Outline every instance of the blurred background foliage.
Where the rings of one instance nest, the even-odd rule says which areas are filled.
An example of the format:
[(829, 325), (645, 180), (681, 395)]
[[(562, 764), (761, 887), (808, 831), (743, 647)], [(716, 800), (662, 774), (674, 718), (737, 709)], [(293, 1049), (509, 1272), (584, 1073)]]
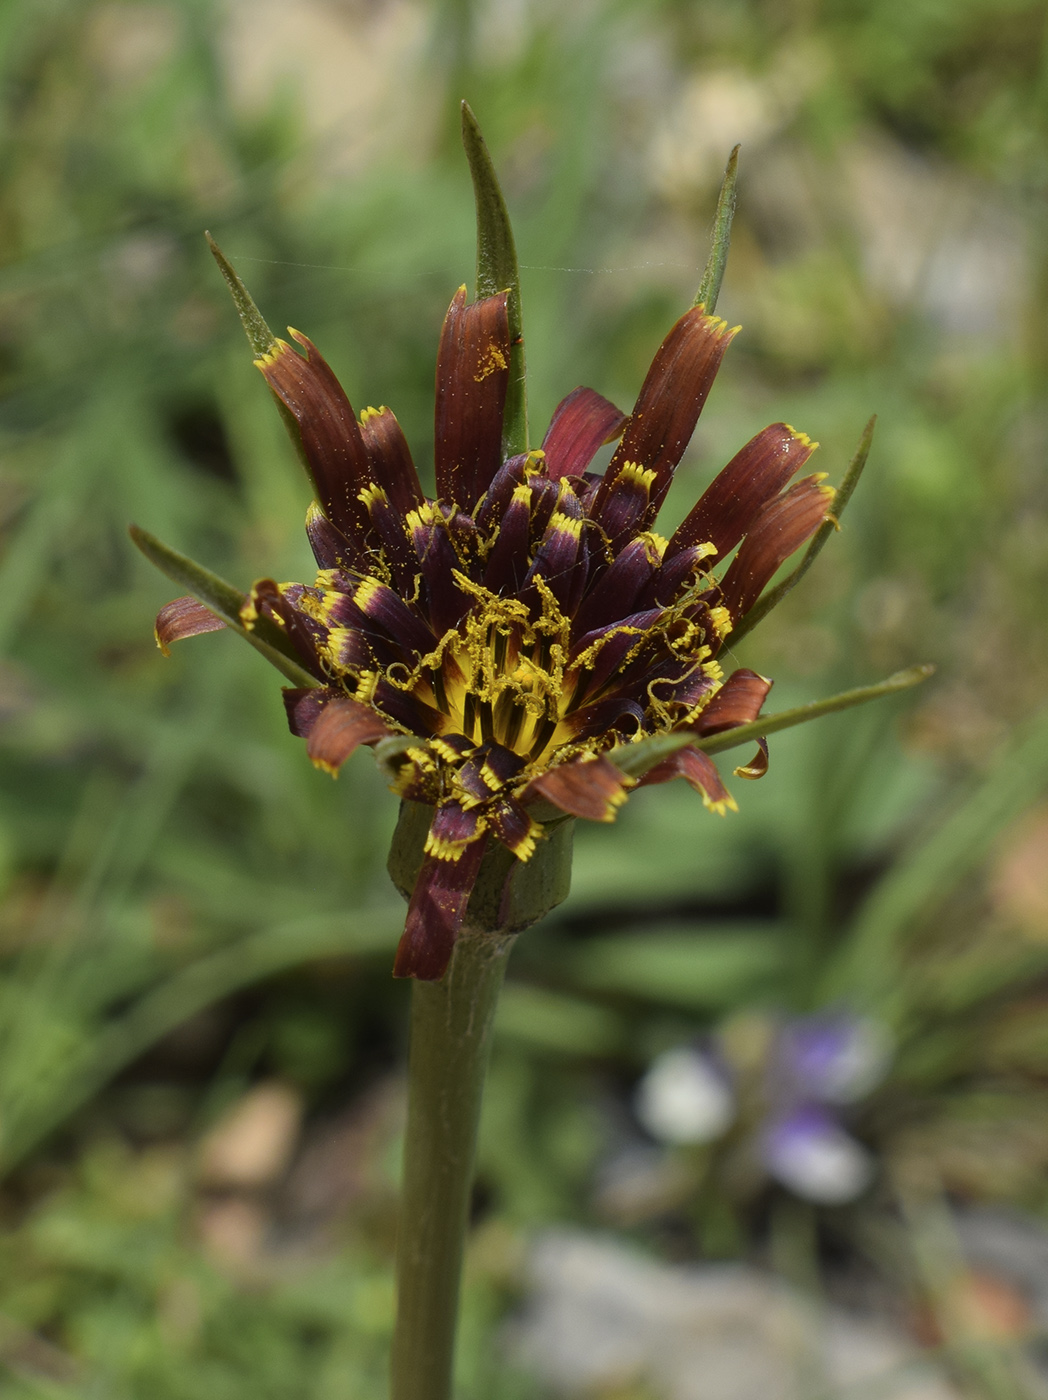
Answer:
[[(637, 795), (613, 828), (580, 830), (573, 896), (545, 926), (520, 940), (504, 1000), (484, 1126), (462, 1366), (463, 1397), (520, 1400), (547, 1392), (504, 1358), (497, 1325), (517, 1294), (528, 1231), (552, 1220), (615, 1228), (671, 1258), (766, 1258), (795, 1276), (830, 1259), (870, 1269), (911, 1306), (938, 1297), (911, 1237), (944, 1199), (1048, 1213), (1048, 805), (1046, 450), (1048, 435), (1048, 42), (1043, 5), (1027, 0), (590, 0), (570, 7), (537, 0), (11, 0), (0, 9), (0, 948), (1, 1364), (9, 1397), (377, 1397), (383, 1394), (407, 989), (388, 976), (402, 911), (383, 870), (395, 806), (365, 754), (332, 784), (286, 732), (275, 676), (233, 638), (206, 636), (160, 659), (149, 626), (170, 591), (126, 541), (132, 518), (238, 583), (311, 574), (302, 523), (309, 496), (200, 234), (210, 227), (276, 328), (290, 321), (318, 342), (357, 404), (392, 404), (422, 464), (431, 452), (433, 362), (443, 308), (472, 270), (472, 199), (457, 136), (457, 100), (468, 95), (494, 153), (517, 225), (535, 437), (560, 397), (582, 381), (629, 407), (660, 337), (694, 295), (725, 155), (743, 143), (735, 240), (719, 311), (744, 325), (680, 472), (663, 527), (677, 523), (715, 469), (764, 424), (783, 417), (822, 441), (817, 465), (837, 481), (871, 411), (881, 418), (869, 468), (839, 536), (800, 588), (737, 655), (776, 680), (775, 709), (926, 660), (940, 669), (923, 693), (777, 737), (766, 782), (735, 785), (741, 811), (720, 822), (676, 786)], [(656, 1053), (719, 1028), (743, 1045), (747, 1025), (847, 1005), (891, 1027), (895, 1065), (853, 1124), (880, 1164), (875, 1184), (857, 1203), (804, 1216), (767, 1180), (736, 1190), (730, 1171), (647, 1144), (630, 1108), (632, 1087)], [(610, 1192), (608, 1171), (638, 1143), (656, 1157), (647, 1177)], [(957, 1356), (964, 1383), (998, 1394), (1005, 1381)]]

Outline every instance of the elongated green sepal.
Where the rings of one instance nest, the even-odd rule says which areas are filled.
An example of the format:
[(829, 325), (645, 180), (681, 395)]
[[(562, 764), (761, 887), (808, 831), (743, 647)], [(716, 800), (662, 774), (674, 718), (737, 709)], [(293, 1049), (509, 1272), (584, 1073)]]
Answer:
[(162, 572), (189, 592), (224, 621), (227, 627), (245, 639), (296, 687), (305, 688), (316, 687), (319, 683), (297, 660), (291, 643), (281, 630), (267, 618), (260, 617), (251, 631), (243, 626), (239, 611), (247, 599), (242, 592), (190, 558), (164, 544), (148, 532), (133, 524), (128, 530), (132, 540), (146, 557)]
[(800, 563), (784, 580), (764, 594), (735, 627), (731, 635), (733, 647), (766, 616), (800, 581), (811, 567), (821, 550), (839, 526), (839, 521), (864, 469), (869, 453), (877, 420), (875, 414), (869, 420), (843, 479), (834, 496), (832, 516), (821, 525), (812, 538)]
[(472, 177), (477, 217), (477, 255), (476, 294), (478, 299), (508, 290), (508, 311), (511, 346), (511, 372), (504, 415), (503, 442), (504, 455), (508, 457), (528, 450), (526, 374), (519, 273), (512, 227), (495, 168), (475, 116), (467, 103), (462, 101), (462, 138)]
[(209, 232), (205, 231), (205, 237), (212, 253), (228, 286), (253, 353), (257, 357), (265, 355), (276, 345), (277, 341), (241, 280)]
[(928, 664), (908, 668), (874, 685), (858, 688), (758, 719), (711, 736), (700, 737), (684, 732), (660, 735), (612, 749), (606, 756), (628, 776), (640, 777), (664, 759), (688, 745), (710, 754), (718, 753), (756, 740), (782, 730), (913, 687), (933, 674), (935, 667)]
[(729, 250), (731, 230), (735, 210), (738, 157), (740, 147), (736, 145), (731, 152), (720, 191), (713, 226), (713, 240), (709, 256), (694, 304), (704, 306), (708, 315), (714, 313), (722, 285)]

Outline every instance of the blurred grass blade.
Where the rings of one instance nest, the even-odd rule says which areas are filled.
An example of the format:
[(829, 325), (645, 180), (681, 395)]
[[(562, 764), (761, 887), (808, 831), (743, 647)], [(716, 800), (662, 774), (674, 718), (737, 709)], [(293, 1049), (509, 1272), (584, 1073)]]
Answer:
[(700, 285), (693, 306), (702, 305), (711, 316), (715, 311), (722, 284), (729, 251), (731, 230), (735, 210), (738, 157), (740, 146), (736, 145), (731, 152), (720, 191), (714, 221), (712, 246)]
[(879, 882), (860, 911), (849, 938), (825, 978), (824, 999), (847, 997), (857, 1003), (876, 1005), (879, 1014), (887, 1015), (882, 999), (892, 1001), (895, 1017), (903, 1012), (899, 999), (906, 994), (900, 982), (899, 956), (904, 936), (972, 872), (1006, 827), (1043, 796), (1048, 782), (1048, 710), (1043, 710), (999, 756), (985, 781), (926, 839), (901, 858)]
[(468, 104), (462, 101), (462, 138), (470, 168), (476, 205), (477, 241), (476, 295), (478, 299), (508, 290), (508, 309), (511, 350), (511, 371), (504, 416), (503, 443), (504, 455), (508, 457), (528, 450), (526, 371), (518, 261), (510, 219), (495, 169), (476, 118)]
[(240, 278), (209, 232), (205, 230), (205, 238), (228, 286), (253, 353), (257, 357), (265, 355), (276, 345), (277, 341)]
[(246, 599), (246, 595), (201, 565), (169, 547), (136, 525), (130, 525), (129, 530), (131, 538), (144, 555), (167, 576), (190, 592), (224, 621), (228, 628), (244, 638), (296, 687), (315, 687), (319, 682), (301, 666), (290, 642), (279, 629), (265, 618), (259, 618), (253, 631), (246, 629), (240, 619), (240, 610)]
[(832, 534), (837, 530), (842, 515), (865, 467), (871, 446), (876, 422), (875, 414), (866, 425), (862, 437), (834, 499), (832, 519), (826, 520), (815, 533), (799, 565), (784, 580), (761, 597), (730, 634), (733, 645), (755, 627), (803, 578)]
[(404, 924), (402, 905), (362, 915), (321, 916), (268, 928), (200, 958), (140, 996), (132, 1006), (83, 1043), (83, 1049), (57, 1076), (48, 1093), (41, 1084), (24, 1116), (7, 1119), (0, 1151), (0, 1170), (6, 1172), (129, 1064), (164, 1036), (215, 1002), (256, 983), (316, 959), (389, 953)]
[(768, 716), (714, 735), (699, 737), (684, 732), (661, 735), (613, 749), (606, 756), (623, 771), (633, 777), (640, 777), (665, 758), (689, 744), (709, 754), (718, 753), (785, 729), (910, 688), (925, 681), (935, 671), (932, 665), (921, 665), (899, 672), (877, 684), (858, 688)]

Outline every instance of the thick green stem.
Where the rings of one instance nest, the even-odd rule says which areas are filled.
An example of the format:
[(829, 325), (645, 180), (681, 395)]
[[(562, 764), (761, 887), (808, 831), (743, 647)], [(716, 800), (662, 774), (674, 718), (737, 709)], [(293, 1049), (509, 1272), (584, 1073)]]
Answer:
[(465, 929), (459, 934), (450, 968), (440, 983), (416, 982), (412, 990), (408, 1117), (397, 1248), (397, 1314), (392, 1357), (392, 1400), (450, 1400), (464, 1237), (467, 1226), (478, 1122), (495, 1008), (514, 936)]

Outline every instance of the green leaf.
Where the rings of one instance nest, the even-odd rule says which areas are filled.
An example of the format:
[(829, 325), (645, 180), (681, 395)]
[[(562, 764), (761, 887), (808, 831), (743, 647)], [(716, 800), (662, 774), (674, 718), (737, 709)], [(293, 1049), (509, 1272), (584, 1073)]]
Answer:
[(738, 157), (740, 147), (736, 144), (730, 155), (719, 195), (714, 221), (712, 246), (694, 304), (703, 306), (709, 315), (714, 313), (720, 292), (729, 251), (731, 230), (735, 210)]
[(477, 253), (476, 294), (478, 299), (508, 291), (508, 309), (511, 349), (511, 371), (504, 416), (503, 451), (507, 458), (528, 450), (526, 374), (519, 273), (514, 239), (507, 209), (495, 169), (475, 116), (467, 103), (462, 101), (462, 138), (470, 168), (475, 198), (477, 223)]
[(803, 578), (830, 537), (839, 527), (840, 519), (864, 469), (872, 442), (876, 421), (875, 415), (870, 418), (840, 486), (836, 489), (832, 517), (823, 523), (812, 538), (800, 563), (788, 577), (761, 597), (734, 629), (731, 635), (732, 645), (736, 644), (764, 618)]
[(170, 548), (146, 531), (132, 524), (129, 533), (134, 543), (153, 564), (176, 583), (185, 588), (226, 623), (227, 627), (245, 639), (295, 686), (305, 688), (316, 687), (320, 682), (302, 667), (290, 641), (269, 619), (259, 618), (253, 630), (246, 629), (240, 619), (240, 609), (247, 600), (245, 594), (190, 558)]
[(899, 672), (875, 685), (858, 688), (765, 717), (711, 736), (699, 737), (684, 731), (656, 736), (612, 749), (606, 756), (628, 776), (640, 777), (665, 758), (689, 744), (701, 751), (713, 754), (750, 742), (775, 732), (886, 696), (922, 683), (935, 671), (932, 665), (921, 665)]

